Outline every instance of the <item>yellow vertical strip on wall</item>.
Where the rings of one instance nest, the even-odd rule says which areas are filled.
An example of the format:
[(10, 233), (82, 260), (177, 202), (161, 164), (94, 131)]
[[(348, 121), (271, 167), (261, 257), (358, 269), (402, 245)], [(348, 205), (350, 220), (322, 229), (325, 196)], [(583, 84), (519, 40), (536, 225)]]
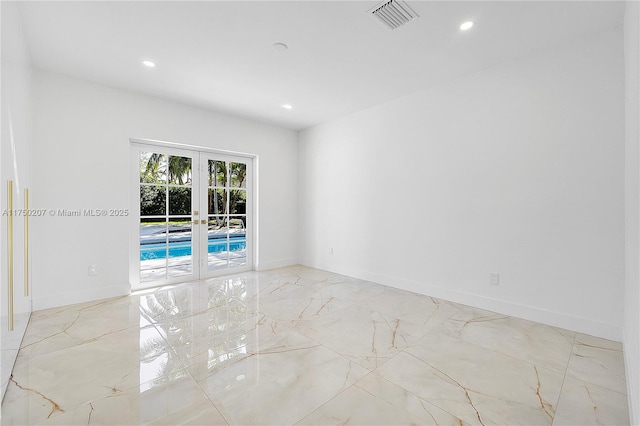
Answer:
[(14, 299), (13, 294), (14, 290), (13, 285), (14, 285), (13, 256), (13, 181), (9, 179), (7, 187), (7, 244), (8, 282), (8, 325), (9, 331), (13, 331), (14, 327)]
[(24, 207), (25, 211), (24, 220), (24, 283), (24, 295), (29, 297), (29, 192), (28, 188), (24, 188)]

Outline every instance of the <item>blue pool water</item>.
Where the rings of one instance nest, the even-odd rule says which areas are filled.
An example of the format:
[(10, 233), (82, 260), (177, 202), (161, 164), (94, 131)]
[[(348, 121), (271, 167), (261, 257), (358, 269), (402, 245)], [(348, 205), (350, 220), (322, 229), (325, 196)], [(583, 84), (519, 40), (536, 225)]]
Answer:
[[(163, 243), (154, 243), (150, 244), (142, 244), (140, 250), (140, 260), (163, 259), (166, 257), (166, 245)], [(186, 256), (191, 255), (192, 246), (189, 240), (184, 242), (170, 242), (168, 249), (169, 258), (181, 256)], [(208, 245), (208, 253), (215, 253), (227, 251), (227, 242), (224, 238), (223, 240), (209, 240)], [(229, 251), (237, 251), (246, 249), (246, 237), (229, 238)]]

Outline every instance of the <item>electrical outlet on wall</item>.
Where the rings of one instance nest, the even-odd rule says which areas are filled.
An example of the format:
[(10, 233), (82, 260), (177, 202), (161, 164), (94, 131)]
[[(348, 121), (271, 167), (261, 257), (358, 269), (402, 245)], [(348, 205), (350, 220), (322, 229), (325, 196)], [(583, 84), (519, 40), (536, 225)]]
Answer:
[(490, 273), (489, 276), (489, 284), (494, 286), (498, 286), (500, 284), (500, 280), (499, 273)]
[(92, 276), (98, 275), (98, 271), (97, 266), (96, 264), (90, 264), (88, 268), (88, 273), (91, 277)]

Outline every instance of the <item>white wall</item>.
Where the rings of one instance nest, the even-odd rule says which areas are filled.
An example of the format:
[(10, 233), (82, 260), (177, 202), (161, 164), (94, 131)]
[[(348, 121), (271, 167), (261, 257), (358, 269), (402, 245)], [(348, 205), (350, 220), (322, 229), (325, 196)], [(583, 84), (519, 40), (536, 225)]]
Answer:
[(640, 4), (636, 1), (628, 1), (626, 5), (624, 28), (626, 119), (625, 123), (626, 135), (625, 155), (626, 165), (625, 169), (626, 261), (624, 324), (624, 352), (627, 377), (628, 396), (631, 424), (640, 425), (640, 225), (640, 122)]
[[(297, 263), (297, 167), (297, 132), (232, 117), (115, 89), (43, 71), (36, 71), (34, 75), (35, 115), (33, 166), (33, 203), (35, 208), (55, 209), (112, 208), (129, 208), (130, 180), (129, 174), (130, 138), (152, 139), (255, 154), (259, 155), (259, 212), (259, 249), (260, 269)], [(34, 309), (60, 305), (128, 293), (130, 288), (128, 281), (129, 218), (61, 217), (43, 217), (34, 224), (34, 245), (33, 254)], [(98, 276), (88, 276), (88, 264), (98, 264)]]
[[(1, 212), (7, 208), (7, 181), (11, 179), (14, 183), (13, 189), (14, 209), (22, 209), (24, 205), (24, 189), (30, 186), (30, 176), (29, 169), (31, 112), (30, 107), (31, 79), (31, 66), (27, 46), (22, 29), (20, 16), (15, 2), (4, 2), (0, 3), (1, 17), (1, 69), (0, 73), (1, 109), (0, 176)], [(3, 214), (1, 218), (0, 235), (0, 277), (1, 287), (0, 300), (1, 324), (0, 322), (1, 350), (0, 374), (1, 380), (0, 399), (4, 392), (31, 312), (31, 298), (24, 295), (25, 274), (24, 251), (24, 217), (20, 215), (13, 218), (14, 309), (14, 330), (10, 332), (8, 328), (8, 313), (7, 216)]]
[[(300, 194), (299, 198), (301, 263), (455, 301), (621, 341), (624, 268), (624, 88), (622, 32), (618, 29), (495, 67), (301, 132), (299, 151)], [(500, 273), (500, 286), (490, 286), (488, 273)]]

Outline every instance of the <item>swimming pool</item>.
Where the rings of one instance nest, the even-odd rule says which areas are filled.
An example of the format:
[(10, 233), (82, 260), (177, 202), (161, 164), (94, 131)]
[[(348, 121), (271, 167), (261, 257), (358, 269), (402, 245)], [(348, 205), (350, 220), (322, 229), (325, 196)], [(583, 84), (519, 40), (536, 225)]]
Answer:
[[(148, 244), (141, 244), (140, 249), (140, 260), (165, 259), (167, 254), (167, 245), (164, 243), (152, 243)], [(192, 252), (192, 246), (190, 241), (177, 241), (168, 243), (168, 258), (183, 256), (190, 256)], [(210, 239), (208, 243), (208, 253), (217, 253), (227, 251), (227, 239)], [(246, 237), (229, 238), (229, 252), (246, 250)]]

